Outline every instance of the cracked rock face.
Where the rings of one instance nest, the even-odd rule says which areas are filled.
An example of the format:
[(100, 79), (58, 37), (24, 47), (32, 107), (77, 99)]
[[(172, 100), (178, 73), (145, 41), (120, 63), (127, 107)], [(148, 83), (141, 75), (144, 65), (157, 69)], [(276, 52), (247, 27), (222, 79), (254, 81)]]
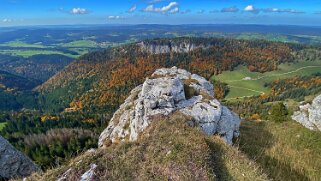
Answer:
[(312, 104), (308, 104), (302, 105), (298, 108), (301, 110), (294, 112), (292, 119), (300, 123), (307, 128), (311, 130), (317, 130), (321, 131), (321, 95), (318, 95), (312, 102)]
[(193, 43), (189, 42), (183, 42), (177, 43), (170, 41), (169, 41), (161, 44), (152, 42), (142, 42), (138, 43), (138, 45), (143, 52), (147, 52), (151, 54), (161, 54), (174, 52), (177, 53), (186, 53), (194, 50), (199, 48), (206, 49), (211, 46), (209, 45), (197, 45)]
[(213, 85), (204, 78), (200, 76), (190, 73), (185, 70), (174, 67), (169, 69), (165, 68), (156, 70), (150, 78), (141, 85), (132, 90), (130, 95), (115, 113), (108, 126), (101, 134), (98, 143), (100, 147), (107, 146), (112, 143), (126, 140), (133, 141), (137, 140), (139, 134), (145, 130), (151, 123), (153, 116), (160, 115), (168, 115), (176, 111), (178, 111), (193, 118), (193, 125), (199, 126), (203, 132), (209, 135), (219, 134), (227, 143), (231, 144), (233, 138), (239, 136), (240, 119), (236, 114), (232, 112), (226, 107), (221, 105), (219, 101), (214, 98)]
[(9, 142), (2, 137), (0, 135), (0, 181), (1, 179), (2, 178), (7, 179), (14, 178), (18, 178), (25, 177), (30, 175), (34, 172), (37, 172), (41, 170), (27, 157), (20, 152), (15, 149)]

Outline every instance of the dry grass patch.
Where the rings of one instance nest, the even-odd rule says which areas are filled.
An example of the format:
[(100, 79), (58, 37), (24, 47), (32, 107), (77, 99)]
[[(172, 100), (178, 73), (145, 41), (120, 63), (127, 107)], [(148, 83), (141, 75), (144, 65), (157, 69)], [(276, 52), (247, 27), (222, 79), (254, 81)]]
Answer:
[(283, 181), (286, 180), (301, 180), (299, 181), (309, 180), (318, 181), (321, 177), (321, 133), (308, 130), (299, 124), (293, 121), (289, 121), (284, 123), (275, 123), (271, 121), (255, 122), (246, 121), (241, 124), (241, 138), (239, 144), (239, 149), (245, 153), (259, 164), (264, 171), (271, 179)]

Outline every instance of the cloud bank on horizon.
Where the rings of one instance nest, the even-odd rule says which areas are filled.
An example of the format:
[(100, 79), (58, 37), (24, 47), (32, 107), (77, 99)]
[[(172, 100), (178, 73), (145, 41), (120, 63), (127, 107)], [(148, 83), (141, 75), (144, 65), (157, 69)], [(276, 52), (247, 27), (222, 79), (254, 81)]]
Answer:
[(2, 5), (0, 7), (0, 26), (38, 25), (81, 24), (180, 24), (275, 24), (285, 24), (321, 26), (321, 1), (309, 0), (302, 1), (302, 0), (252, 0), (247, 1), (231, 0), (204, 0), (200, 1), (188, 0), (124, 0), (120, 1), (90, 0), (75, 1), (55, 0), (50, 0), (46, 1), (40, 0), (0, 0)]

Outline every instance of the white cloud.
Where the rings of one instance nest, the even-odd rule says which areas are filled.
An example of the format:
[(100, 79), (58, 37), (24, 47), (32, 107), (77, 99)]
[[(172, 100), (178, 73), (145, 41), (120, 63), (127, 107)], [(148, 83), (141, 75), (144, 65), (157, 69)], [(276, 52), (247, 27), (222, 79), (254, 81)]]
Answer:
[(244, 10), (245, 11), (254, 11), (255, 9), (253, 5), (249, 5), (245, 7)]
[(297, 14), (304, 13), (306, 12), (298, 10), (292, 9), (287, 9), (271, 8), (267, 8), (262, 10), (267, 13), (292, 13)]
[(179, 12), (179, 8), (177, 7), (175, 8), (170, 10), (169, 13), (171, 14), (175, 14)]
[(137, 8), (136, 4), (134, 5), (130, 8), (129, 8), (127, 12), (129, 13), (133, 13)]
[(13, 20), (9, 19), (6, 18), (2, 20), (2, 22), (7, 23), (13, 22), (11, 21)]
[(288, 9), (272, 8), (268, 8), (258, 9), (253, 6), (254, 5), (249, 5), (244, 8), (245, 13), (246, 12), (257, 13), (261, 12), (270, 13), (306, 13), (303, 11), (292, 9)]
[(69, 13), (72, 14), (88, 14), (89, 12), (87, 9), (83, 8), (75, 8), (71, 9)]
[(249, 5), (245, 7), (244, 10), (245, 12), (258, 13), (262, 10), (258, 9), (256, 9), (253, 5)]
[(121, 16), (117, 16), (119, 15), (115, 16), (112, 15), (107, 17), (109, 18), (107, 19), (112, 20), (116, 20), (123, 19), (123, 17)]
[(176, 2), (171, 2), (167, 5), (159, 8), (158, 7), (154, 7), (154, 5), (149, 5), (144, 9), (142, 10), (145, 12), (151, 12), (164, 13), (169, 11), (173, 8), (175, 9), (174, 7), (178, 6), (178, 3)]

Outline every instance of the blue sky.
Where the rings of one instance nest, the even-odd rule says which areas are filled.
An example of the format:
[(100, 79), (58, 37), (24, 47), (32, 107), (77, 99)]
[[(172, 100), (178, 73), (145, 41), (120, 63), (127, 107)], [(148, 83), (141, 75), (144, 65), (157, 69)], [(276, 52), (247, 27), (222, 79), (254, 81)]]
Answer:
[(0, 26), (40, 25), (86, 24), (277, 24), (308, 25), (321, 26), (321, 0), (0, 0)]

